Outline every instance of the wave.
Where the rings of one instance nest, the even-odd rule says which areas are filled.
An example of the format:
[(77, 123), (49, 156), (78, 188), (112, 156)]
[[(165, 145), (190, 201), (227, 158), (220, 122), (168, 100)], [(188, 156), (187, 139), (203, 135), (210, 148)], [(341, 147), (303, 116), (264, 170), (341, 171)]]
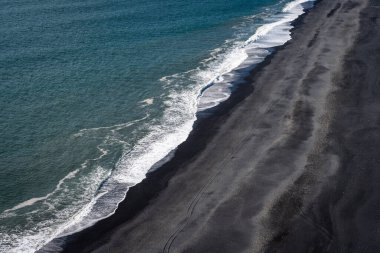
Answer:
[[(88, 159), (81, 163), (79, 167), (70, 172), (60, 180), (52, 191), (44, 196), (31, 198), (18, 204), (11, 208), (4, 211), (0, 214), (0, 220), (4, 222), (13, 218), (18, 219), (22, 218), (25, 222), (30, 222), (34, 225), (23, 231), (16, 226), (11, 231), (1, 228), (4, 224), (0, 224), (0, 252), (33, 252), (44, 246), (48, 242), (61, 235), (70, 228), (70, 231), (94, 210), (95, 203), (101, 198), (103, 193), (99, 191), (99, 187), (105, 180), (110, 177), (110, 170), (103, 167), (99, 163), (103, 158), (109, 154), (112, 145), (117, 144), (127, 147), (126, 143), (121, 139), (118, 138), (117, 131), (126, 129), (148, 118), (150, 114), (146, 114), (144, 117), (130, 122), (111, 126), (86, 129), (82, 129), (72, 136), (74, 140), (81, 138), (92, 138), (94, 132), (103, 133), (103, 141), (97, 146), (98, 154), (95, 158)], [(35, 219), (38, 221), (40, 216), (47, 217), (44, 221), (33, 224)]]
[[(285, 5), (281, 12), (267, 19), (270, 21), (274, 20), (263, 25), (257, 28), (256, 32), (245, 41), (236, 41), (232, 46), (222, 57), (224, 58), (216, 68), (210, 70), (212, 74), (208, 74), (203, 71), (198, 75), (208, 77), (202, 81), (207, 83), (206, 88), (201, 93), (198, 107), (198, 111), (202, 111), (216, 106), (229, 98), (234, 86), (238, 84), (249, 72), (253, 68), (273, 52), (273, 48), (283, 45), (291, 39), (291, 30), (293, 27), (291, 23), (303, 13), (307, 7), (302, 6), (306, 3), (313, 3), (315, 0), (296, 0)], [(220, 49), (215, 50), (219, 51)]]
[[(296, 0), (286, 4), (280, 12), (269, 15), (264, 20), (262, 25), (258, 27), (255, 18), (247, 17), (248, 24), (254, 25), (255, 31), (252, 36), (244, 37), (246, 31), (240, 27), (235, 39), (225, 41), (223, 45), (211, 52), (210, 57), (201, 62), (198, 68), (169, 76), (162, 77), (159, 81), (167, 91), (165, 98), (165, 108), (161, 119), (147, 127), (145, 136), (132, 146), (117, 137), (116, 132), (129, 127), (137, 123), (142, 124), (149, 116), (135, 121), (117, 125), (80, 130), (72, 138), (79, 138), (97, 132), (105, 131), (104, 140), (98, 147), (100, 155), (96, 158), (87, 160), (78, 168), (59, 181), (54, 191), (45, 196), (29, 199), (5, 211), (0, 215), (9, 215), (22, 209), (26, 209), (30, 206), (40, 204), (46, 208), (56, 208), (56, 203), (51, 203), (51, 197), (59, 192), (57, 199), (66, 197), (64, 188), (77, 187), (81, 189), (87, 187), (86, 194), (80, 202), (76, 201), (74, 197), (70, 199), (72, 208), (66, 208), (60, 217), (47, 222), (37, 229), (21, 234), (1, 235), (0, 251), (9, 252), (33, 252), (41, 248), (54, 238), (65, 236), (74, 233), (92, 225), (99, 220), (108, 217), (114, 213), (119, 203), (124, 199), (129, 188), (141, 182), (149, 171), (175, 151), (177, 147), (187, 139), (199, 112), (209, 109), (228, 99), (233, 89), (239, 82), (254, 66), (262, 61), (273, 52), (273, 48), (284, 44), (290, 39), (292, 23), (297, 17), (305, 12), (305, 3), (313, 3), (315, 0)], [(112, 170), (106, 170), (100, 165), (94, 170), (84, 176), (80, 174), (95, 161), (98, 161), (108, 154), (110, 143), (118, 143), (124, 146), (124, 152)], [(141, 107), (153, 104), (153, 99), (148, 99), (140, 102)]]
[(20, 203), (13, 207), (4, 211), (3, 212), (0, 216), (0, 218), (5, 217), (8, 215), (12, 215), (11, 212), (25, 207), (30, 206), (40, 201), (48, 199), (49, 197), (53, 195), (60, 190), (63, 183), (67, 180), (73, 178), (77, 174), (79, 170), (77, 169), (69, 173), (63, 178), (59, 181), (54, 190), (54, 191), (42, 197), (38, 197), (32, 198), (21, 203)]

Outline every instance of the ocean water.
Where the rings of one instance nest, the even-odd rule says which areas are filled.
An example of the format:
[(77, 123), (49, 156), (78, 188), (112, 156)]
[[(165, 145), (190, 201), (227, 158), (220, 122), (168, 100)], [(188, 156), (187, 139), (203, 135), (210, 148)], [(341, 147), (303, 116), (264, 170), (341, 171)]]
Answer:
[(55, 237), (75, 232), (99, 220), (112, 214), (130, 187), (140, 182), (148, 171), (186, 139), (192, 128), (198, 112), (215, 106), (226, 99), (244, 74), (271, 53), (273, 47), (281, 45), (290, 39), (291, 22), (313, 4), (310, 0), (217, 0), (213, 1), (197, 0), (65, 0), (1, 0), (0, 5), (0, 242), (0, 252), (34, 252)]

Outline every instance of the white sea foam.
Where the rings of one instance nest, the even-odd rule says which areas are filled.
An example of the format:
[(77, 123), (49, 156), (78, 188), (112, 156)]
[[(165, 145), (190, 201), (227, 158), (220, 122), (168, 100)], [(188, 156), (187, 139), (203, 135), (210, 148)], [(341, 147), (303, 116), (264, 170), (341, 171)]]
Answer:
[[(72, 136), (77, 137), (83, 136), (86, 133), (91, 133), (95, 131), (104, 130), (110, 130), (114, 133), (116, 131), (127, 128), (136, 124), (148, 118), (150, 114), (146, 114), (145, 117), (132, 121), (125, 123), (118, 124), (110, 126), (99, 127), (93, 128), (86, 128), (79, 130), (79, 131)], [(152, 101), (153, 103), (153, 100)]]
[[(70, 173), (65, 178), (61, 179), (54, 191), (43, 197), (37, 202), (32, 203), (40, 205), (33, 211), (21, 214), (28, 220), (32, 221), (36, 215), (45, 215), (60, 208), (60, 212), (55, 212), (51, 219), (47, 219), (26, 231), (19, 231), (16, 226), (14, 230), (5, 232), (0, 229), (0, 252), (18, 253), (19, 252), (33, 252), (42, 247), (47, 242), (59, 235), (65, 228), (76, 221), (82, 213), (86, 211), (86, 207), (81, 209), (82, 202), (86, 200), (91, 203), (94, 194), (97, 190), (97, 186), (104, 178), (106, 172), (103, 168), (99, 167), (92, 172), (79, 180), (70, 180), (81, 171), (77, 170)], [(19, 208), (13, 208), (7, 212), (3, 212), (2, 216), (12, 215), (13, 212), (16, 212), (25, 207), (18, 204)], [(78, 199), (77, 196), (69, 195), (71, 188), (76, 188), (77, 192), (82, 192), (82, 198)]]
[(5, 210), (4, 213), (8, 213), (8, 212), (16, 210), (24, 207), (33, 205), (34, 204), (39, 201), (46, 199), (46, 196), (42, 197), (32, 198), (23, 202), (18, 204), (12, 208)]
[[(304, 13), (303, 2), (314, 2), (310, 0), (297, 0), (286, 4), (281, 13), (271, 17), (274, 22), (270, 22), (259, 27), (254, 34), (245, 41), (237, 41), (233, 44), (231, 49), (222, 55), (222, 60), (217, 63), (217, 67), (210, 67), (208, 71), (200, 71), (203, 78), (203, 82), (210, 86), (203, 92), (198, 105), (198, 110), (201, 111), (211, 108), (226, 100), (230, 96), (231, 92), (230, 88), (235, 76), (241, 78), (237, 73), (230, 75), (237, 70), (262, 62), (271, 52), (267, 50), (274, 47), (281, 46), (291, 39), (291, 33), (290, 31), (292, 27), (291, 22), (295, 20), (298, 16)], [(214, 51), (219, 53), (222, 50), (219, 48)], [(229, 77), (224, 76), (229, 73)]]
[(181, 143), (185, 141), (192, 128), (193, 122), (195, 121), (197, 104), (196, 93), (192, 90), (188, 90), (179, 94), (173, 93), (170, 100), (167, 102), (170, 109), (166, 110), (162, 120), (164, 124), (152, 127), (150, 134), (143, 138), (133, 150), (122, 157), (118, 163), (115, 172), (113, 176), (116, 181), (120, 183), (124, 183), (130, 186), (134, 185), (142, 180), (147, 172), (154, 164), (167, 155)]
[(75, 176), (79, 170), (78, 169), (69, 173), (63, 178), (59, 181), (54, 190), (50, 193), (42, 197), (38, 197), (32, 198), (21, 203), (20, 203), (13, 207), (2, 212), (4, 213), (0, 214), (0, 218), (6, 217), (11, 212), (25, 207), (30, 206), (40, 201), (45, 200), (60, 190), (61, 190), (61, 187), (64, 182), (69, 179), (75, 177)]
[[(213, 107), (226, 100), (230, 95), (232, 86), (241, 69), (260, 62), (271, 53), (268, 48), (284, 45), (290, 38), (291, 22), (304, 12), (302, 5), (309, 0), (297, 0), (289, 3), (283, 8), (283, 12), (272, 17), (270, 21), (258, 28), (254, 34), (247, 39), (243, 40), (235, 39), (226, 41), (222, 47), (216, 49), (210, 54), (210, 58), (203, 60), (198, 68), (170, 76), (162, 77), (160, 81), (164, 87), (170, 91), (166, 97), (165, 110), (162, 119), (156, 124), (150, 126), (147, 135), (141, 139), (131, 149), (124, 140), (118, 139), (116, 132), (146, 120), (149, 115), (142, 119), (117, 125), (80, 130), (74, 137), (79, 138), (100, 131), (105, 131), (105, 138), (103, 143), (98, 146), (99, 156), (95, 158), (84, 161), (81, 166), (59, 181), (55, 189), (50, 193), (41, 197), (35, 197), (21, 203), (5, 211), (1, 215), (11, 215), (31, 205), (41, 205), (40, 209), (42, 213), (44, 207), (53, 210), (61, 206), (61, 202), (70, 201), (70, 205), (65, 207), (62, 212), (57, 213), (56, 217), (41, 223), (34, 229), (20, 233), (6, 234), (0, 233), (0, 252), (33, 252), (40, 248), (53, 238), (75, 232), (93, 224), (98, 220), (113, 214), (117, 207), (118, 203), (124, 199), (128, 188), (142, 181), (151, 167), (168, 155), (186, 140), (193, 127), (197, 112)], [(85, 176), (81, 174), (92, 162), (100, 160), (109, 153), (107, 147), (110, 141), (120, 143), (125, 146), (125, 151), (112, 172), (99, 166)], [(82, 198), (67, 195), (73, 186), (77, 188), (75, 192), (83, 192)], [(154, 100), (148, 99), (140, 102), (145, 106), (152, 104)], [(35, 215), (35, 211), (23, 215)], [(192, 85), (182, 85), (191, 82)], [(75, 181), (70, 179), (80, 179)]]
[(86, 212), (82, 212), (81, 217), (76, 224), (63, 231), (64, 235), (70, 234), (92, 224), (98, 220), (109, 216), (113, 214), (117, 207), (118, 203), (124, 199), (128, 188), (135, 185), (140, 182), (145, 178), (146, 174), (152, 166), (172, 151), (181, 143), (185, 141), (192, 129), (192, 125), (196, 118), (197, 98), (197, 94), (194, 90), (190, 89), (181, 93), (174, 92), (170, 95), (170, 99), (167, 103), (168, 108), (165, 112), (160, 125), (151, 126), (150, 133), (138, 142), (134, 148), (128, 152), (125, 152), (117, 164), (115, 169), (110, 177), (104, 184), (101, 189), (101, 196), (99, 196), (91, 203)]
[(293, 9), (297, 9), (302, 11), (303, 9), (301, 5), (306, 2), (308, 2), (311, 0), (297, 0), (290, 2), (283, 8), (283, 12), (290, 12), (295, 10)]
[(154, 101), (154, 98), (150, 98), (143, 100), (138, 103), (144, 104), (142, 105), (145, 106), (152, 105)]

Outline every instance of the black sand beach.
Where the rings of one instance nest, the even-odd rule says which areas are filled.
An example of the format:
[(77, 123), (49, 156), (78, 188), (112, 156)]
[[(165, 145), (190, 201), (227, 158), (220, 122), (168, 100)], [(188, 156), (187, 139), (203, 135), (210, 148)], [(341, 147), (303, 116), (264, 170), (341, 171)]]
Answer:
[(57, 252), (61, 243), (64, 252), (225, 252), (380, 252), (380, 0), (323, 0), (297, 23), (292, 35), (293, 39), (255, 70), (245, 84), (241, 86), (233, 96), (206, 118), (199, 121), (188, 141), (181, 145), (172, 160), (148, 176), (143, 182), (132, 188), (114, 215), (75, 235), (58, 240), (44, 248), (41, 252)]

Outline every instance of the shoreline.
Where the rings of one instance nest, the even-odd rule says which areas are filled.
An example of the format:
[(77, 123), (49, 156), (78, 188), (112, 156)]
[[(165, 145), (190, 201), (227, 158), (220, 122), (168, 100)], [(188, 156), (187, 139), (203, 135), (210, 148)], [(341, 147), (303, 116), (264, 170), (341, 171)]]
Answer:
[[(229, 81), (224, 82), (216, 79), (209, 84), (209, 86), (205, 87), (201, 90), (201, 94), (210, 92), (208, 88), (215, 89), (219, 89), (228, 83), (231, 85), (229, 94), (234, 93), (237, 88), (248, 81), (241, 81), (249, 78), (249, 74), (253, 68), (260, 68), (262, 61), (270, 56), (276, 48), (283, 46), (276, 46), (286, 42), (288, 40), (287, 35), (284, 35), (280, 32), (290, 33), (290, 25), (297, 23), (298, 18), (293, 19), (300, 16), (311, 8), (316, 0), (299, 0), (297, 1), (291, 1), (285, 4), (281, 11), (273, 14), (271, 19), (263, 23), (249, 39), (245, 41), (244, 47), (239, 50), (244, 50), (249, 55), (253, 54), (252, 60), (248, 55), (248, 58), (241, 61), (240, 65), (226, 73), (221, 74), (222, 79), (226, 74), (229, 79), (229, 75), (236, 76)], [(206, 99), (202, 102), (203, 99), (199, 99), (197, 118), (193, 125), (196, 125), (205, 118), (217, 111), (223, 111), (225, 106), (218, 107), (225, 99), (211, 102), (218, 105), (209, 108), (206, 104), (207, 98), (210, 94), (206, 95)], [(99, 221), (113, 215), (114, 211), (118, 208), (112, 208), (112, 213), (100, 219), (98, 218), (94, 222), (89, 215), (81, 218), (83, 219), (77, 223), (89, 225), (86, 227), (74, 224), (74, 229), (67, 225), (69, 229), (60, 235), (65, 234), (62, 238), (68, 235), (75, 234), (87, 228), (92, 226)], [(154, 170), (159, 169), (162, 165), (172, 158), (178, 146), (174, 150), (153, 165), (147, 173), (148, 175)], [(44, 245), (41, 250), (48, 248), (52, 241), (57, 241), (56, 239), (61, 237), (50, 237), (48, 245)], [(246, 43), (255, 37), (253, 45)], [(108, 198), (113, 198), (112, 191), (108, 192)], [(260, 50), (256, 56), (255, 51), (256, 46)], [(96, 209), (97, 201), (92, 208)], [(304, 8), (299, 8), (301, 3)], [(270, 38), (276, 37), (275, 41)], [(278, 32), (281, 35), (277, 38)], [(120, 202), (123, 198), (120, 195)], [(145, 167), (142, 171), (146, 171)], [(271, 29), (267, 30), (268, 26)], [(106, 200), (106, 197), (101, 198)], [(213, 92), (211, 90), (211, 97)]]
[[(331, 70), (322, 64), (327, 60), (335, 61), (328, 54), (319, 48), (322, 44), (320, 36), (331, 32), (318, 21), (322, 15), (337, 22), (339, 15), (356, 15), (359, 8), (363, 8), (363, 1), (355, 6), (351, 1), (337, 0), (333, 1), (317, 1), (314, 7), (293, 22), (292, 39), (279, 48), (255, 68), (229, 99), (199, 118), (187, 140), (178, 147), (173, 158), (159, 168), (149, 173), (142, 182), (131, 188), (113, 215), (84, 230), (64, 238), (58, 238), (38, 252), (60, 251), (57, 247), (63, 247), (63, 252), (118, 251), (128, 248), (132, 252), (161, 250), (168, 253), (174, 246), (178, 252), (219, 252), (240, 252), (249, 248), (255, 251), (265, 248), (267, 252), (276, 252), (290, 246), (283, 242), (294, 234), (288, 231), (288, 220), (300, 227), (297, 217), (308, 210), (310, 199), (316, 199), (322, 185), (317, 181), (326, 182), (325, 174), (308, 176), (310, 165), (310, 153), (317, 157), (322, 156), (327, 161), (325, 173), (333, 175), (341, 163), (339, 153), (334, 151), (330, 155), (315, 153), (315, 145), (321, 145), (318, 138), (330, 130), (332, 123), (320, 124), (320, 118), (327, 117), (325, 110), (319, 103), (328, 100), (331, 90), (331, 79), (339, 69)], [(311, 57), (305, 66), (306, 76), (302, 76), (295, 68), (303, 64), (293, 59), (295, 66), (282, 66), (288, 56), (294, 53)], [(265, 83), (276, 82), (281, 75), (288, 75), (284, 83), (290, 87), (282, 88), (271, 83), (266, 88)], [(251, 128), (242, 115), (249, 115), (255, 119)], [(344, 48), (335, 53), (342, 58), (349, 48)], [(346, 30), (354, 32), (355, 19)], [(345, 39), (354, 44), (355, 33)], [(254, 198), (258, 202), (247, 204), (244, 200)], [(218, 221), (230, 224), (229, 228), (218, 225)], [(230, 217), (231, 212), (240, 213), (239, 218)], [(237, 228), (245, 222), (250, 223), (245, 229)], [(135, 246), (121, 239), (131, 242), (141, 238)], [(269, 73), (279, 67), (272, 78)], [(247, 182), (254, 182), (255, 186), (247, 186)], [(298, 53), (296, 42), (302, 46)], [(205, 231), (199, 232), (198, 227), (204, 227)], [(320, 28), (312, 27), (314, 21)], [(302, 252), (294, 247), (292, 252)], [(222, 169), (221, 164), (232, 170)], [(228, 242), (219, 242), (220, 237)], [(300, 191), (306, 187), (309, 192)], [(189, 205), (189, 210), (181, 210)], [(295, 77), (289, 75), (292, 70)], [(301, 78), (303, 83), (296, 83)], [(196, 201), (190, 201), (194, 196)], [(341, 32), (339, 28), (331, 26)]]
[[(180, 144), (175, 150), (173, 155), (167, 154), (171, 157), (165, 162), (158, 166), (154, 165), (152, 170), (147, 173), (145, 178), (139, 183), (129, 189), (124, 200), (120, 202), (114, 214), (97, 222), (89, 227), (69, 235), (55, 238), (36, 252), (38, 253), (49, 252), (77, 252), (76, 248), (82, 247), (84, 241), (93, 241), (93, 233), (97, 234), (101, 234), (109, 232), (119, 224), (130, 220), (148, 205), (150, 200), (154, 199), (166, 186), (171, 177), (177, 172), (179, 165), (185, 163), (201, 152), (218, 130), (218, 125), (230, 112), (233, 108), (247, 97), (255, 90), (251, 83), (255, 77), (263, 68), (269, 64), (278, 51), (283, 49), (289, 42), (289, 41), (282, 45), (270, 48), (271, 53), (260, 63), (255, 63), (253, 68), (240, 80), (235, 84), (232, 92), (227, 100), (223, 101), (216, 106), (196, 113), (198, 119), (194, 122), (193, 129), (184, 143)], [(293, 32), (298, 26), (302, 25), (303, 19), (321, 0), (314, 0), (313, 7), (305, 9), (303, 14), (290, 23), (293, 27), (290, 31), (292, 37)], [(165, 156), (162, 160), (166, 160)], [(158, 164), (162, 163), (159, 160)]]

